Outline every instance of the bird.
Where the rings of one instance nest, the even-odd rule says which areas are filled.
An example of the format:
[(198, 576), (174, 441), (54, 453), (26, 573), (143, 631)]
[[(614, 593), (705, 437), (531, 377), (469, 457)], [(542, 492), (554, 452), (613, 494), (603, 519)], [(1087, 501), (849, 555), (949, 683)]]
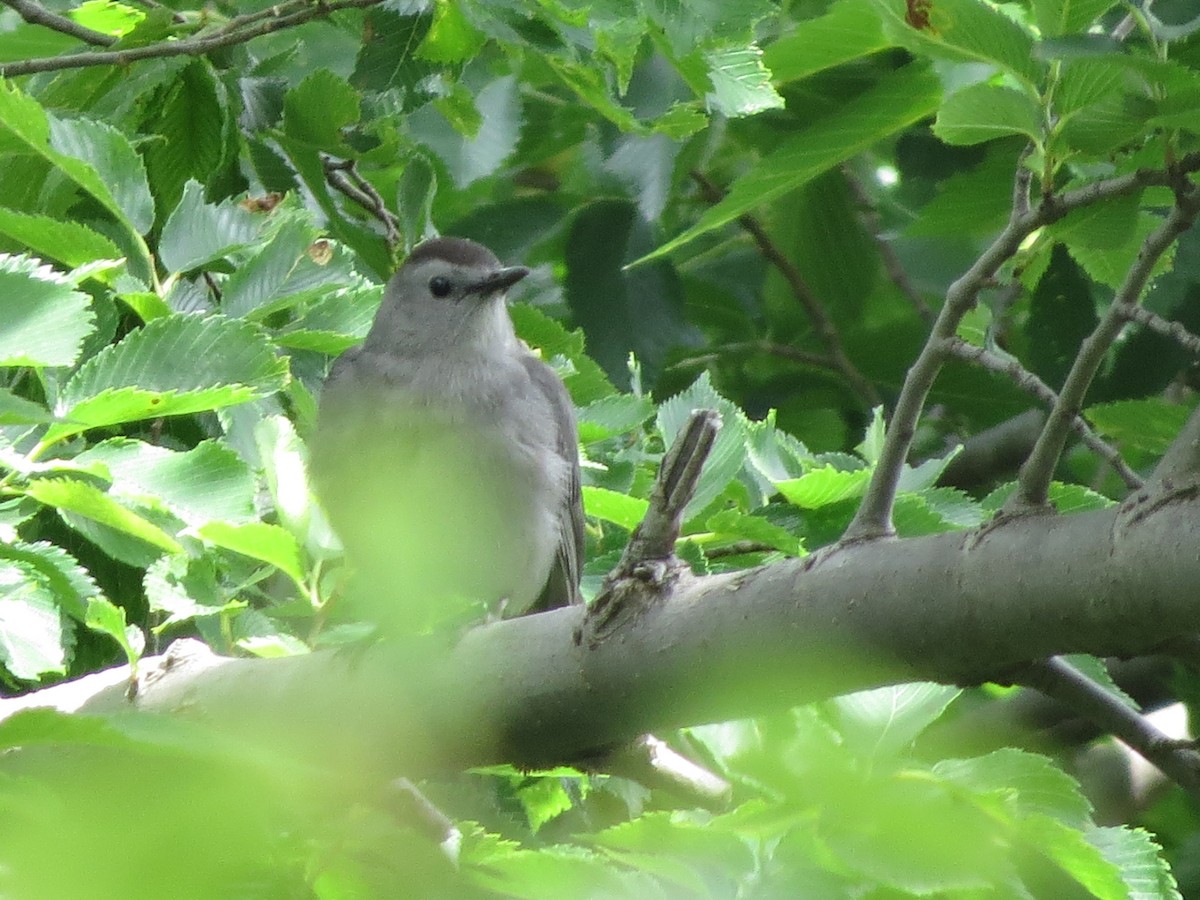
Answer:
[(516, 616), (579, 602), (584, 526), (575, 411), (569, 393), (556, 372), (517, 337), (505, 303), (507, 290), (530, 273), (524, 266), (504, 266), (486, 246), (463, 238), (437, 237), (418, 244), (385, 286), (382, 302), (364, 342), (342, 354), (332, 365), (320, 395), (310, 460), (315, 491), (354, 573), (354, 607), (387, 631), (426, 632), (479, 615)]

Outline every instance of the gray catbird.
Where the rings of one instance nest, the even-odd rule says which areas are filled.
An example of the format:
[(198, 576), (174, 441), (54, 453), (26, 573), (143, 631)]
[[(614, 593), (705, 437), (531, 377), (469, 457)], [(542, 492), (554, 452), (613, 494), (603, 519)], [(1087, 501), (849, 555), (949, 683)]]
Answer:
[(526, 267), (504, 267), (488, 248), (461, 238), (435, 238), (417, 246), (391, 280), (364, 344), (343, 354), (333, 366), (321, 396), (318, 423), (312, 446), (312, 468), (318, 494), (357, 574), (354, 593), (372, 604), (370, 616), (393, 629), (422, 630), (459, 618), (481, 604), (508, 616), (577, 602), (584, 532), (575, 418), (568, 393), (558, 376), (517, 338), (505, 305), (505, 290), (528, 274)]

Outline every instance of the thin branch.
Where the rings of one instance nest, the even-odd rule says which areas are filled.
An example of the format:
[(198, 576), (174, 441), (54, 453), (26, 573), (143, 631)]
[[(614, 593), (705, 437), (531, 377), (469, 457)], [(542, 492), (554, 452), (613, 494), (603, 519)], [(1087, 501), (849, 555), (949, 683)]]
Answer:
[(832, 359), (828, 355), (798, 349), (787, 345), (764, 341), (747, 341), (719, 345), (711, 348), (710, 352), (682, 359), (669, 366), (670, 370), (707, 365), (712, 362), (720, 361), (725, 355), (761, 353), (809, 366), (840, 372)]
[(399, 234), (396, 217), (388, 210), (382, 197), (371, 183), (357, 172), (355, 160), (337, 160), (322, 154), (323, 170), (327, 181), (333, 187), (369, 212), (384, 225), (386, 239), (390, 249), (394, 249), (399, 240)]
[[(881, 404), (882, 399), (872, 383), (854, 365), (845, 352), (840, 332), (822, 304), (792, 261), (779, 249), (758, 220), (749, 215), (741, 215), (737, 221), (754, 240), (763, 256), (778, 269), (788, 283), (793, 294), (803, 307), (816, 333), (834, 364), (856, 394), (868, 405), (873, 407)], [(693, 170), (690, 175), (698, 185), (704, 198), (711, 203), (719, 202), (725, 194), (701, 172)]]
[[(1036, 375), (1026, 369), (1015, 358), (1006, 359), (985, 348), (974, 346), (956, 337), (950, 340), (948, 348), (951, 353), (962, 360), (975, 363), (992, 372), (1006, 376), (1016, 385), (1052, 409), (1058, 401), (1058, 397), (1052, 389)], [(1070, 427), (1085, 445), (1109, 464), (1130, 489), (1135, 490), (1143, 486), (1143, 480), (1127, 464), (1117, 449), (1105, 442), (1088, 424), (1082, 416), (1076, 415), (1070, 423)]]
[(125, 66), (145, 59), (179, 56), (201, 56), (216, 50), (245, 43), (257, 37), (306, 23), (344, 9), (365, 8), (377, 5), (384, 0), (329, 0), (312, 4), (309, 0), (293, 0), (293, 2), (270, 7), (262, 12), (236, 18), (221, 28), (207, 35), (119, 50), (90, 52), (53, 57), (44, 57), (0, 65), (0, 76), (13, 77), (41, 72), (109, 65)]
[(931, 325), (936, 314), (913, 283), (890, 242), (883, 237), (881, 225), (882, 218), (864, 184), (844, 165), (843, 174), (859, 208), (860, 218), (865, 229), (872, 238), (889, 279), (913, 307), (919, 316)]
[[(1034, 208), (1029, 207), (1030, 172), (1023, 166), (1027, 150), (1018, 165), (1014, 184), (1012, 212), (1005, 228), (964, 274), (950, 286), (927, 343), (909, 371), (891, 419), (881, 454), (862, 504), (846, 534), (848, 540), (862, 540), (895, 534), (891, 520), (898, 480), (905, 464), (926, 398), (947, 356), (949, 338), (954, 336), (963, 316), (975, 305), (982, 289), (992, 283), (1000, 266), (1014, 255), (1023, 241), (1032, 231), (1058, 220), (1071, 211), (1105, 200), (1133, 193), (1151, 185), (1176, 186), (1183, 174), (1200, 169), (1200, 152), (1184, 155), (1172, 169), (1145, 169), (1097, 181), (1059, 195), (1045, 194)], [(1063, 419), (1067, 428), (1074, 416)]]
[(1015, 681), (1038, 690), (1066, 704), (1131, 747), (1178, 784), (1194, 798), (1200, 800), (1200, 755), (1191, 747), (1169, 738), (1138, 713), (1062, 658), (1053, 657), (1030, 664)]
[(69, 19), (50, 12), (31, 0), (0, 0), (19, 14), (25, 22), (35, 25), (42, 26), (96, 46), (110, 46), (117, 42), (117, 38), (83, 26)]
[(1192, 333), (1179, 322), (1169, 320), (1139, 305), (1123, 307), (1120, 312), (1128, 320), (1142, 325), (1151, 330), (1174, 340), (1191, 353), (1200, 356), (1200, 337)]
[(1064, 447), (1073, 421), (1080, 412), (1085, 395), (1110, 348), (1126, 325), (1125, 310), (1137, 306), (1154, 267), (1162, 255), (1194, 222), (1200, 210), (1200, 188), (1180, 193), (1175, 206), (1162, 224), (1145, 239), (1137, 259), (1128, 271), (1107, 312), (1091, 334), (1082, 343), (1043, 431), (1030, 456), (1020, 471), (1017, 490), (1006, 506), (1010, 511), (1023, 508), (1040, 508), (1046, 504), (1050, 482)]
[(949, 341), (955, 334), (962, 317), (976, 304), (979, 294), (994, 278), (1001, 265), (1015, 253), (1028, 235), (1043, 223), (1038, 215), (1020, 212), (1027, 207), (1031, 173), (1024, 165), (1027, 149), (1018, 161), (1013, 191), (1013, 211), (1005, 228), (963, 276), (951, 285), (927, 341), (907, 375), (889, 425), (882, 450), (866, 494), (845, 536), (847, 540), (861, 540), (893, 535), (892, 514), (898, 483), (916, 431), (916, 426), (928, 394), (948, 355)]

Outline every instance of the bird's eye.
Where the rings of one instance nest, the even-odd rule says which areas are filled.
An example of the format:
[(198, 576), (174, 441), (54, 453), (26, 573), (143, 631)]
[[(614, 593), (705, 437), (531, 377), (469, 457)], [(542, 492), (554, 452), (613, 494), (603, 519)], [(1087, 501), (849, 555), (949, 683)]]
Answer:
[(448, 278), (439, 275), (430, 279), (429, 286), (430, 292), (436, 297), (443, 298), (449, 295), (452, 290), (452, 284)]

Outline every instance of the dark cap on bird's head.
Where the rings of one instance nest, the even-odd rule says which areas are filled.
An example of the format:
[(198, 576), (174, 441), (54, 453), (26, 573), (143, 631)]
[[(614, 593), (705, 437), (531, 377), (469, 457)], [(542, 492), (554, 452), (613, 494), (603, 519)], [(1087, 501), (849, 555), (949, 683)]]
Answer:
[(473, 241), (455, 237), (438, 237), (424, 241), (414, 248), (405, 261), (405, 265), (411, 265), (427, 259), (440, 259), (453, 265), (475, 268), (501, 268), (501, 262), (490, 249)]

